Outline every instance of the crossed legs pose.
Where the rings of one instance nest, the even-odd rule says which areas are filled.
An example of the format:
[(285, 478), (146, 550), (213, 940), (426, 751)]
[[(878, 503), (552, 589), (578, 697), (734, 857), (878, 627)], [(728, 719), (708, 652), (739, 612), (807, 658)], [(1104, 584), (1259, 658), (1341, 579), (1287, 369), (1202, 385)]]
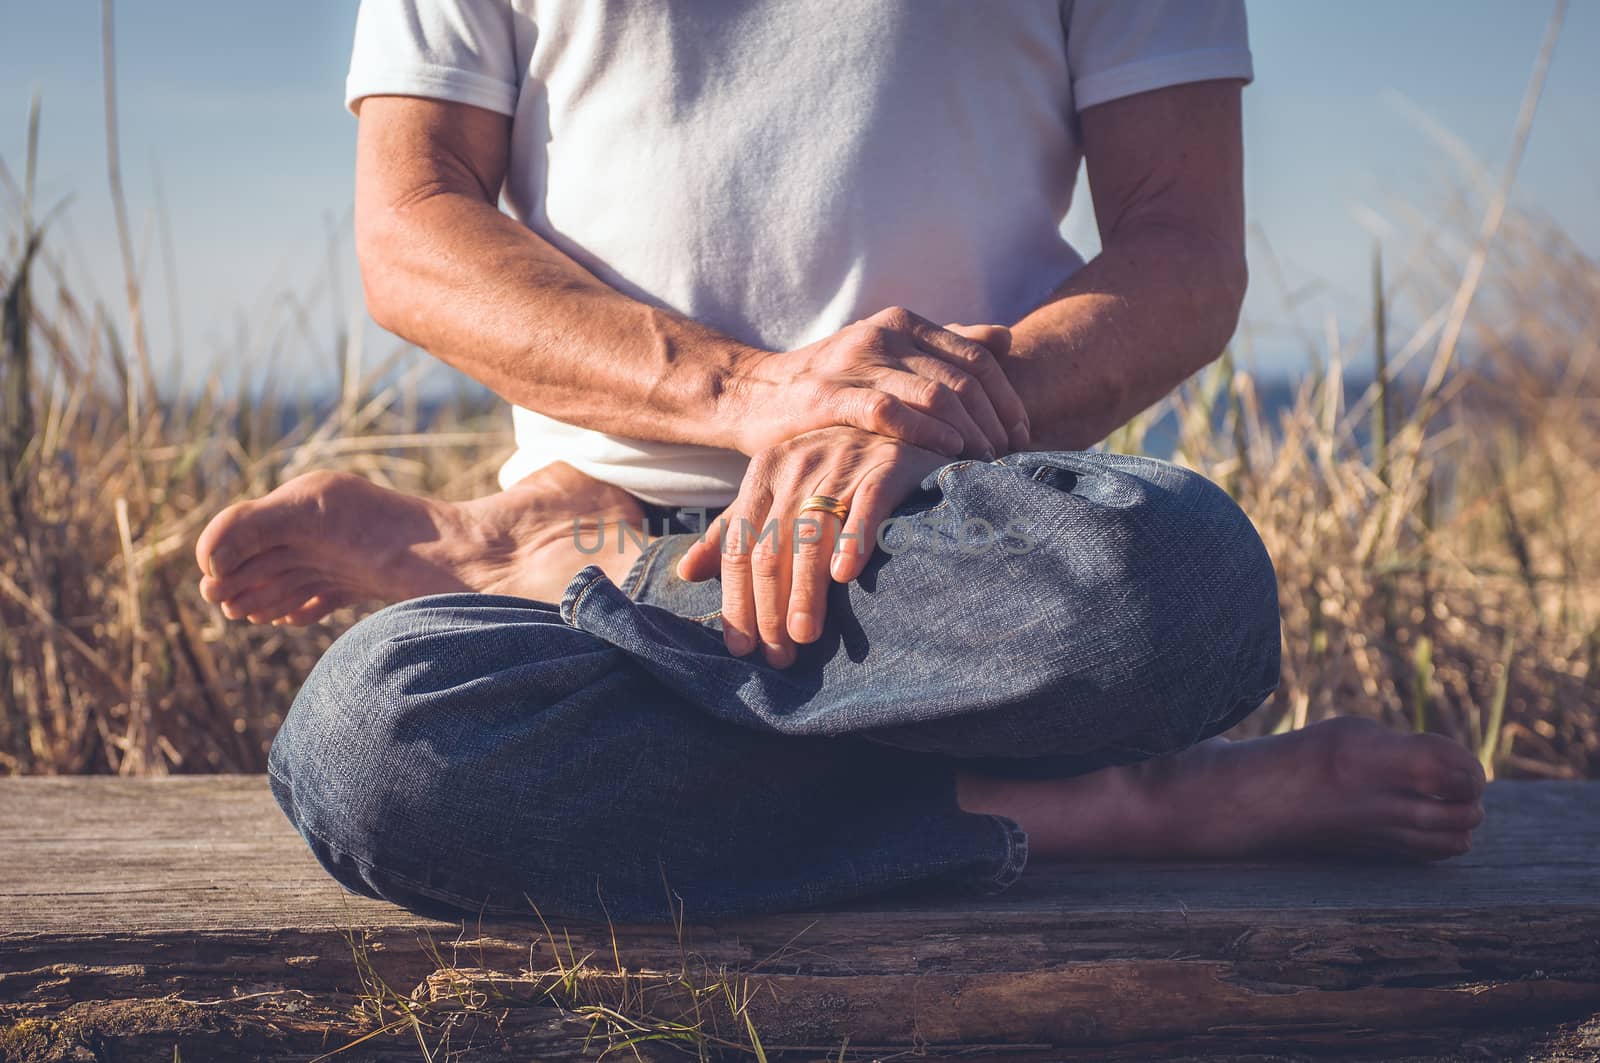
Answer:
[(695, 567), (730, 545), (559, 462), (492, 496), (455, 504), (395, 493), (348, 474), (310, 473), (217, 515), (198, 542), (203, 593), (235, 620), (304, 624), (356, 601), (393, 602), (339, 638), (304, 685), (269, 761), (274, 792), (322, 862), (346, 887), (420, 909), (525, 911), (659, 920), (670, 914), (667, 886), (693, 913), (709, 917), (837, 901), (919, 881), (994, 890), (1040, 860), (1221, 859), (1322, 855), (1425, 861), (1464, 853), (1482, 816), (1483, 773), (1466, 749), (1438, 735), (1393, 733), (1371, 721), (1342, 717), (1282, 735), (1228, 742), (1220, 733), (1255, 709), (1277, 684), (1279, 626), (1272, 566), (1249, 521), (1214, 484), (1164, 461), (1084, 452), (1019, 452), (991, 461), (935, 462), (891, 513), (904, 541), (873, 547), (849, 582), (829, 582), (823, 622), (774, 663), (767, 651), (730, 652), (720, 582)]

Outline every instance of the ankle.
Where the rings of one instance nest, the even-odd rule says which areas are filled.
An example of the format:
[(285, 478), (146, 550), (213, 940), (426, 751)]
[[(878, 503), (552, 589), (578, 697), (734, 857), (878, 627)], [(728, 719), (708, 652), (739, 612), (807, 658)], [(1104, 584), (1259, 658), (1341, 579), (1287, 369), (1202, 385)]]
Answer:
[(1029, 836), (1030, 850), (1039, 857), (1049, 859), (1077, 858), (1100, 859), (1136, 857), (1148, 847), (1141, 840), (1160, 820), (1135, 768), (1112, 766), (1072, 778), (1039, 780), (1008, 779), (974, 775), (958, 775), (957, 802), (965, 812), (1003, 816), (1013, 821)]

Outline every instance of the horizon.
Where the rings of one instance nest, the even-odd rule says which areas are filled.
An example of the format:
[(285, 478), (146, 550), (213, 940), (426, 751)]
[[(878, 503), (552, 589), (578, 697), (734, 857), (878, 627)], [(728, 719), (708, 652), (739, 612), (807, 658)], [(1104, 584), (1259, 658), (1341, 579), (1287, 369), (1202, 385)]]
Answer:
[[(271, 9), (174, 10), (175, 4), (118, 13), (116, 59), (122, 169), (157, 367), (171, 372), (178, 351), (186, 384), (215, 368), (248, 378), (267, 366), (290, 370), (318, 392), (338, 385), (332, 338), (358, 321), (367, 349), (385, 353), (398, 342), (365, 319), (349, 232), (354, 121), (343, 109), (341, 90), (355, 5), (294, 0)], [(1252, 282), (1235, 345), (1241, 362), (1273, 377), (1303, 370), (1328, 334), (1359, 338), (1370, 313), (1370, 261), (1374, 240), (1381, 238), (1399, 342), (1419, 316), (1410, 287), (1427, 280), (1406, 268), (1416, 246), (1453, 206), (1455, 192), (1497, 179), (1551, 9), (1505, 8), (1482, 1), (1457, 6), (1447, 21), (1420, 5), (1391, 5), (1376, 19), (1299, 0), (1249, 8), (1257, 81), (1245, 91), (1246, 160)], [(107, 189), (98, 5), (28, 5), (12, 12), (0, 54), (0, 92), (14, 107), (0, 132), (0, 161), (21, 181), (28, 102), (35, 90), (41, 98), (38, 210), (71, 200), (47, 243), (125, 326), (121, 270)], [(1555, 224), (1584, 256), (1600, 253), (1600, 135), (1586, 105), (1600, 94), (1600, 73), (1581, 64), (1582, 54), (1600, 54), (1600, 4), (1569, 11), (1510, 203)], [(1099, 249), (1084, 184), (1063, 228), (1086, 257)], [(17, 225), (8, 218), (6, 238), (14, 245)], [(446, 371), (432, 390), (451, 388)]]

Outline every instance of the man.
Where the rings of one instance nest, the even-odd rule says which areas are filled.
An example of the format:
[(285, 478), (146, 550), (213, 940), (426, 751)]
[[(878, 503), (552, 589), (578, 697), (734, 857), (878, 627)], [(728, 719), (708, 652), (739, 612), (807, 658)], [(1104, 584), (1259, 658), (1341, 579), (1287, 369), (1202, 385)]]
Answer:
[[(1347, 718), (1248, 743), (1218, 739), (1276, 687), (1279, 643), (1275, 577), (1258, 537), (1231, 501), (1197, 475), (1148, 459), (1080, 452), (1217, 355), (1233, 329), (1245, 285), (1239, 97), (1252, 72), (1240, 2), (1092, 0), (743, 0), (369, 0), (362, 7), (347, 94), (358, 114), (357, 235), (370, 310), (379, 322), (483, 382), (514, 404), (518, 446), (496, 495), (459, 505), (403, 496), (349, 476), (314, 473), (218, 515), (197, 544), (203, 593), (234, 619), (305, 624), (355, 600), (401, 601), (347, 632), (313, 672), (282, 728), (269, 761), (274, 791), (321, 861), (347, 887), (417, 908), (665, 919), (677, 901), (698, 918), (829, 902), (918, 881), (990, 889), (1014, 880), (1027, 859), (1241, 857), (1310, 850), (1435, 860), (1464, 851), (1481, 816), (1482, 771), (1460, 746)], [(1059, 235), (1080, 158), (1086, 158), (1105, 250), (1086, 266)], [(691, 508), (722, 512), (702, 540), (689, 533)]]

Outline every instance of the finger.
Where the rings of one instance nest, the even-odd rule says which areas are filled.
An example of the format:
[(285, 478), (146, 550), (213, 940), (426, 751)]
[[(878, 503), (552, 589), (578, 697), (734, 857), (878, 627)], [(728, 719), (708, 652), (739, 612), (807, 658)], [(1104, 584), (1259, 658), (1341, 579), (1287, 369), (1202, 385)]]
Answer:
[(881, 327), (909, 334), (922, 346), (934, 351), (976, 376), (991, 395), (998, 410), (1008, 418), (1008, 423), (1026, 422), (1026, 410), (1019, 394), (1002, 369), (995, 351), (972, 336), (981, 335), (1009, 353), (1011, 332), (1001, 326), (986, 326), (981, 333), (974, 328), (964, 328), (960, 331), (940, 327), (914, 313), (898, 308), (890, 308), (871, 319)]
[(990, 456), (1011, 452), (1010, 431), (1004, 426), (987, 393), (976, 377), (932, 353), (917, 347), (917, 353), (903, 359), (902, 363), (909, 372), (939, 383), (953, 394), (983, 435), (987, 443)]
[(787, 631), (787, 610), (790, 594), (794, 556), (792, 550), (792, 522), (800, 500), (788, 494), (780, 494), (775, 499), (750, 551), (750, 567), (756, 623), (766, 661), (774, 667), (785, 668), (794, 661), (795, 646)]
[(726, 523), (724, 518), (719, 517), (710, 521), (704, 533), (694, 541), (680, 558), (676, 567), (678, 577), (687, 582), (700, 582), (717, 576), (721, 569), (721, 554)]
[(965, 449), (966, 441), (962, 433), (935, 416), (914, 408), (891, 392), (874, 388), (841, 383), (828, 390), (823, 400), (837, 424), (904, 441), (918, 447), (951, 457), (960, 456)]
[(893, 512), (918, 488), (925, 476), (938, 467), (938, 456), (923, 454), (920, 460), (907, 460), (913, 457), (903, 452), (899, 459), (882, 463), (869, 469), (859, 477), (850, 499), (850, 512), (846, 520), (846, 534), (841, 534), (839, 548), (833, 559), (832, 574), (837, 582), (848, 582), (859, 577), (877, 548), (879, 535)]
[(983, 353), (974, 358), (968, 370), (979, 380), (1008, 432), (1013, 450), (1026, 450), (1031, 441), (1031, 423), (1023, 400), (1005, 372), (1002, 361), (1010, 353), (1012, 338), (1009, 328), (997, 325), (965, 325), (953, 324), (944, 329), (944, 334), (957, 336), (976, 344)]
[(756, 529), (754, 522), (740, 508), (729, 513), (723, 540), (721, 559), (722, 589), (722, 615), (725, 645), (734, 656), (744, 656), (753, 651), (758, 644), (750, 554)]
[(1010, 352), (1012, 344), (1011, 330), (1005, 326), (990, 324), (967, 325), (956, 323), (944, 326), (946, 330), (978, 343), (985, 347), (997, 359), (1007, 356)]
[[(830, 585), (830, 563), (842, 520), (830, 513), (815, 510), (797, 514), (790, 593), (787, 606), (787, 630), (794, 643), (812, 643), (821, 636), (827, 607), (827, 596)], [(843, 488), (818, 488), (818, 492), (838, 497)]]
[[(969, 457), (990, 460), (996, 455), (994, 442), (974, 418), (959, 393), (938, 378), (947, 372), (952, 382), (961, 380), (961, 372), (930, 356), (920, 353), (916, 346), (906, 343), (897, 354), (897, 362), (904, 368), (886, 367), (875, 370), (869, 378), (871, 386), (898, 399), (912, 409), (933, 417), (958, 432), (961, 439), (961, 449), (952, 457)], [(913, 371), (911, 362), (931, 370), (927, 373)], [(968, 389), (975, 388), (975, 382), (968, 376)], [(1007, 440), (1002, 436), (999, 442), (1003, 448)]]
[(831, 576), (836, 582), (847, 583), (859, 577), (876, 549), (879, 530), (898, 502), (887, 489), (888, 471), (883, 470), (870, 472), (858, 482), (851, 499), (850, 511), (844, 523), (845, 534), (840, 536), (838, 548), (831, 560)]

